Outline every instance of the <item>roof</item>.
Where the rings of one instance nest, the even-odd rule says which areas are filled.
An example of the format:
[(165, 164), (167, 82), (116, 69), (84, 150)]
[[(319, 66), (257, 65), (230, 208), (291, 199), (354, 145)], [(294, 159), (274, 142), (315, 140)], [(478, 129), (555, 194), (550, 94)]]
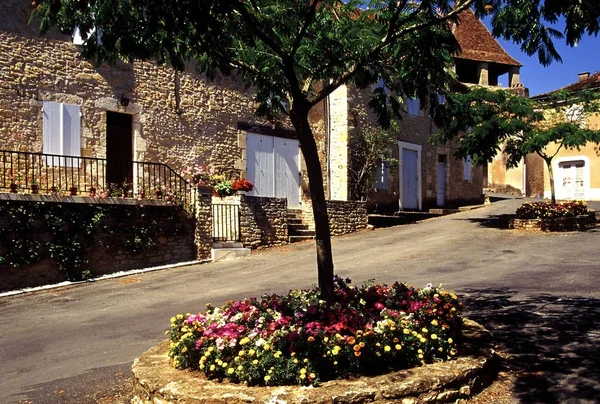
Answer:
[(530, 98), (534, 99), (542, 99), (559, 91), (565, 90), (574, 92), (575, 91), (580, 91), (586, 89), (595, 90), (600, 91), (600, 70), (597, 73), (591, 74), (586, 78), (578, 80), (578, 81), (568, 85), (549, 92), (543, 93)]
[(461, 51), (456, 58), (492, 63), (514, 66), (521, 66), (523, 65), (509, 55), (495, 39), (487, 28), (475, 15), (472, 10), (468, 9), (459, 14), (458, 24), (453, 26), (453, 31), (454, 35), (461, 47)]

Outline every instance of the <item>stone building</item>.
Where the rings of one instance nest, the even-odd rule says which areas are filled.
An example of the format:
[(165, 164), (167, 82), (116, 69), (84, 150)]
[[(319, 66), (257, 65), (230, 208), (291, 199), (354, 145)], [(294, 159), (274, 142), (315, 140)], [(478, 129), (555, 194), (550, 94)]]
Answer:
[[(288, 121), (273, 122), (254, 116), (253, 90), (247, 88), (237, 76), (218, 77), (213, 82), (195, 73), (191, 63), (183, 73), (148, 62), (96, 67), (81, 58), (76, 34), (71, 38), (52, 31), (45, 37), (38, 36), (36, 22), (28, 23), (31, 11), (28, 3), (16, 0), (4, 0), (0, 7), (0, 150), (75, 156), (106, 160), (105, 174), (98, 174), (106, 182), (132, 182), (135, 178), (145, 178), (146, 167), (132, 162), (150, 162), (166, 164), (177, 174), (184, 167), (197, 164), (207, 164), (233, 177), (247, 178), (257, 185), (251, 195), (287, 198), (289, 208), (310, 209), (307, 178), (298, 143)], [(452, 156), (452, 146), (431, 146), (426, 143), (434, 128), (426, 113), (418, 108), (418, 100), (406, 100), (407, 112), (398, 135), (398, 148), (394, 152), (402, 163), (393, 171), (381, 166), (375, 199), (382, 209), (393, 210), (403, 209), (418, 210), (438, 206), (449, 207), (481, 201), (484, 171)], [(333, 200), (350, 200), (348, 167), (351, 163), (349, 149), (357, 132), (375, 123), (374, 116), (367, 109), (367, 93), (344, 87), (312, 110), (310, 119), (319, 147), (327, 198)], [(468, 83), (495, 85), (500, 74), (509, 73), (511, 86), (519, 84), (519, 64), (503, 51), (471, 11), (463, 13), (455, 33), (464, 50), (456, 59), (456, 70), (459, 80)], [(54, 166), (70, 166), (69, 175), (80, 175), (81, 169), (73, 170), (77, 163), (65, 161)]]

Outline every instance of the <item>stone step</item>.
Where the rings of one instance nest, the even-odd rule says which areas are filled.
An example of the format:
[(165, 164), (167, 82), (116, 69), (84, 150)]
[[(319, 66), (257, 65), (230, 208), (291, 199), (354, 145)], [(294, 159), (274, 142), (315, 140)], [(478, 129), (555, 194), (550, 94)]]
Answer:
[(240, 242), (227, 242), (223, 241), (221, 242), (213, 242), (213, 249), (234, 248), (242, 248), (244, 247), (242, 243)]
[(287, 218), (287, 221), (288, 225), (293, 224), (302, 224), (303, 222), (301, 218)]
[(316, 237), (312, 236), (289, 236), (289, 242), (291, 243), (303, 241), (308, 240), (312, 240)]
[(310, 230), (307, 229), (303, 230), (298, 230), (290, 232), (288, 229), (288, 232), (289, 236), (302, 236), (313, 237), (315, 236), (315, 232), (314, 230)]
[(297, 224), (293, 223), (293, 224), (288, 223), (288, 232), (302, 230), (308, 230), (309, 228), (310, 227), (306, 224), (301, 224), (303, 223)]
[(211, 251), (211, 257), (213, 261), (217, 261), (222, 260), (237, 258), (250, 255), (252, 250), (248, 248), (213, 248)]

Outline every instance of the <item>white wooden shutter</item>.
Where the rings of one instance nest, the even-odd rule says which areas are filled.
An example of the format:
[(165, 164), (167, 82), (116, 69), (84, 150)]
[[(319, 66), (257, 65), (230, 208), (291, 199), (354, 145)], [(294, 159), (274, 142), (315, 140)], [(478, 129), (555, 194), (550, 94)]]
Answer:
[(376, 167), (376, 188), (378, 189), (387, 190), (389, 187), (389, 166), (387, 162), (383, 161), (379, 161)]
[[(43, 104), (43, 153), (47, 154), (77, 156), (80, 156), (81, 144), (81, 120), (80, 115), (81, 107), (77, 105), (56, 103), (56, 102), (45, 101)], [(46, 164), (53, 166), (65, 165), (65, 159), (54, 157), (46, 157)], [(78, 162), (67, 161), (67, 165), (71, 166), (75, 166)]]
[(247, 136), (247, 178), (254, 183), (254, 188), (250, 195), (257, 196), (262, 196), (269, 197), (274, 196), (274, 167), (273, 144), (273, 137), (248, 133)]
[[(80, 106), (71, 104), (62, 104), (63, 110), (63, 126), (62, 124), (63, 132), (63, 155), (74, 156), (80, 156), (81, 150), (81, 135), (80, 137), (81, 131)], [(73, 167), (78, 166), (79, 159), (67, 159), (67, 165)]]
[(467, 155), (464, 160), (464, 169), (463, 176), (464, 180), (466, 180), (470, 181), (472, 178), (472, 172), (471, 167), (472, 169), (471, 156)]
[(299, 151), (299, 144), (298, 140), (280, 138), (274, 137), (274, 169), (275, 173), (274, 182), (275, 197), (283, 198), (287, 198), (289, 207), (298, 207), (300, 199), (300, 190)]
[(45, 101), (43, 104), (43, 153), (48, 154), (62, 154), (61, 133), (61, 105), (58, 103)]

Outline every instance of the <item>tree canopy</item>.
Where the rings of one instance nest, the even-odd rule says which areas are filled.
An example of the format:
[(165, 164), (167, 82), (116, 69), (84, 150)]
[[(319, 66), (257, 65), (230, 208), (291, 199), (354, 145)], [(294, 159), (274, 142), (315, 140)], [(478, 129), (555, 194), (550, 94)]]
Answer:
[(537, 154), (544, 160), (549, 170), (552, 193), (552, 203), (556, 203), (553, 182), (552, 160), (562, 149), (578, 149), (590, 142), (600, 143), (600, 128), (591, 128), (587, 123), (589, 115), (600, 111), (600, 94), (588, 90), (579, 92), (559, 91), (540, 100), (535, 100), (517, 95), (508, 91), (478, 87), (466, 93), (449, 95), (446, 107), (435, 117), (440, 128), (431, 139), (433, 143), (457, 138), (456, 155), (463, 157), (469, 155), (475, 163), (482, 165), (490, 162), (499, 153), (505, 153), (507, 157), (507, 168), (516, 167), (524, 157), (530, 154)]
[[(333, 289), (333, 265), (322, 175), (317, 148), (308, 119), (309, 110), (342, 85), (352, 85), (363, 89), (381, 81), (385, 86), (375, 87), (369, 105), (377, 114), (381, 125), (386, 128), (402, 109), (398, 96), (418, 96), (423, 106), (435, 111), (439, 93), (447, 93), (454, 78), (451, 68), (459, 47), (452, 33), (452, 23), (457, 23), (460, 12), (472, 7), (479, 16), (492, 15), (493, 34), (516, 40), (528, 54), (537, 53), (543, 64), (559, 58), (552, 41), (564, 35), (550, 28), (561, 15), (567, 19), (566, 42), (574, 45), (584, 34), (598, 34), (600, 10), (594, 0), (344, 0), (136, 0), (34, 0), (40, 17), (42, 34), (54, 25), (69, 36), (77, 26), (85, 37), (82, 54), (97, 64), (119, 60), (152, 59), (182, 71), (185, 61), (195, 59), (200, 72), (212, 78), (218, 71), (224, 74), (240, 72), (244, 81), (255, 89), (259, 114), (269, 117), (279, 113), (287, 114), (297, 134), (306, 163), (315, 220), (319, 285), (326, 296)], [(287, 100), (288, 109), (282, 108), (282, 100)]]

